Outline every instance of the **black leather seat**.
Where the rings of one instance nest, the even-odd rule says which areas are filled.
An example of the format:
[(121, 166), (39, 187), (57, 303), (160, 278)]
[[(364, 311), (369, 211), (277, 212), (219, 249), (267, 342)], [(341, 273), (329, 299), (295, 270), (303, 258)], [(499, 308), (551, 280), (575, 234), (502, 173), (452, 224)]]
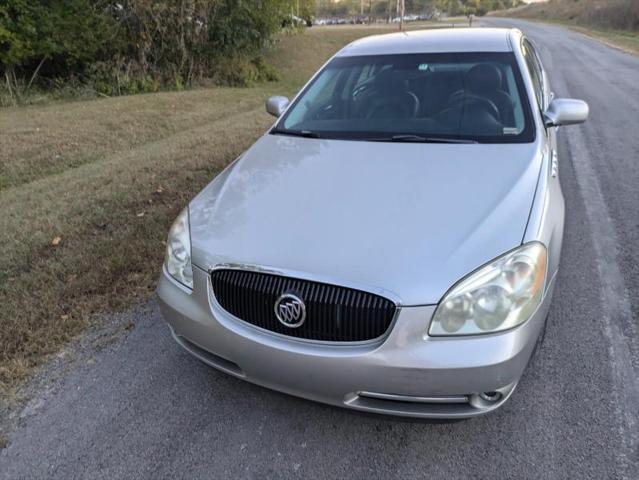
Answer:
[(401, 71), (388, 70), (380, 73), (375, 80), (374, 94), (368, 98), (364, 107), (364, 117), (369, 118), (414, 118), (418, 113), (420, 109), (420, 103), (418, 97), (408, 89), (408, 82)]
[[(484, 63), (473, 66), (466, 74), (466, 91), (470, 94), (485, 98), (493, 103), (498, 108), (501, 123), (506, 126), (514, 126), (514, 103), (509, 94), (502, 89), (502, 73), (496, 66)], [(451, 98), (460, 96), (464, 92), (456, 92)]]

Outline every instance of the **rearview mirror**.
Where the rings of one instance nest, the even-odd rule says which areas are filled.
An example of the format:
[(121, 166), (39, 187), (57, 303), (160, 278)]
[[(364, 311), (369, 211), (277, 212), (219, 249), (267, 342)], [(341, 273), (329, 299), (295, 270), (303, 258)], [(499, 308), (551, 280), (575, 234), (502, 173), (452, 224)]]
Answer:
[(281, 116), (286, 109), (289, 103), (289, 99), (285, 97), (281, 96), (273, 96), (268, 99), (266, 103), (266, 111), (270, 114), (276, 117)]
[(544, 114), (545, 126), (555, 126), (577, 124), (585, 122), (589, 114), (589, 107), (587, 103), (581, 100), (564, 98), (553, 99)]

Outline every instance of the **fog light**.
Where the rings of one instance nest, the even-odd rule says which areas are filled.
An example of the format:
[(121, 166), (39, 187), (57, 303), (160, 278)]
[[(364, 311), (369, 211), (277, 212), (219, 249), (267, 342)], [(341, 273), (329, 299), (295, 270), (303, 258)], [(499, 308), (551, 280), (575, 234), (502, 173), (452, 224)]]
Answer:
[(480, 398), (487, 402), (493, 403), (499, 401), (501, 397), (502, 396), (500, 392), (495, 391), (491, 391), (489, 392), (484, 392), (479, 394)]

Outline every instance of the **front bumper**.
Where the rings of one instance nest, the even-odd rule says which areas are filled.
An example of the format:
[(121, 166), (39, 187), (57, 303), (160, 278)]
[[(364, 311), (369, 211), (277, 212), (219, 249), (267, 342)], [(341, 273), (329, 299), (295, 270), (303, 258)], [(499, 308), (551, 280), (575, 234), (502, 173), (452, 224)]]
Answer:
[[(297, 396), (333, 405), (371, 412), (413, 417), (436, 418), (466, 418), (486, 413), (500, 407), (512, 393), (528, 362), (546, 318), (554, 283), (552, 278), (542, 303), (531, 319), (521, 326), (507, 332), (471, 337), (423, 337), (436, 306), (402, 307), (389, 334), (381, 342), (359, 345), (320, 344), (302, 341), (267, 332), (237, 319), (223, 310), (213, 296), (208, 273), (194, 266), (194, 288), (192, 292), (179, 285), (163, 270), (157, 291), (162, 312), (170, 326), (173, 336), (184, 348), (204, 362), (227, 373), (262, 386)], [(492, 402), (482, 399), (479, 394), (484, 392), (500, 392), (500, 400)]]

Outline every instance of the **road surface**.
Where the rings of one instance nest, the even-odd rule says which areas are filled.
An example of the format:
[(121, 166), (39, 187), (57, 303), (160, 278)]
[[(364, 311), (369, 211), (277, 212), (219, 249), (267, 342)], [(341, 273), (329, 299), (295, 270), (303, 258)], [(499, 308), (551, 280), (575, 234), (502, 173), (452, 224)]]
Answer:
[(536, 42), (557, 94), (585, 99), (591, 106), (591, 119), (585, 126), (565, 128), (560, 134), (560, 172), (568, 209), (562, 265), (545, 338), (512, 399), (498, 413), (455, 424), (414, 423), (387, 418), (364, 416), (275, 393), (226, 376), (189, 357), (171, 339), (154, 302), (135, 312), (135, 325), (95, 352), (75, 351), (76, 361), (53, 379), (42, 381), (18, 419), (8, 447), (0, 453), (0, 478), (110, 479), (117, 478), (256, 478), (501, 478), (588, 479), (639, 478), (639, 354), (637, 326), (639, 311), (639, 59), (562, 28), (518, 21), (490, 19), (484, 23), (517, 25)]

